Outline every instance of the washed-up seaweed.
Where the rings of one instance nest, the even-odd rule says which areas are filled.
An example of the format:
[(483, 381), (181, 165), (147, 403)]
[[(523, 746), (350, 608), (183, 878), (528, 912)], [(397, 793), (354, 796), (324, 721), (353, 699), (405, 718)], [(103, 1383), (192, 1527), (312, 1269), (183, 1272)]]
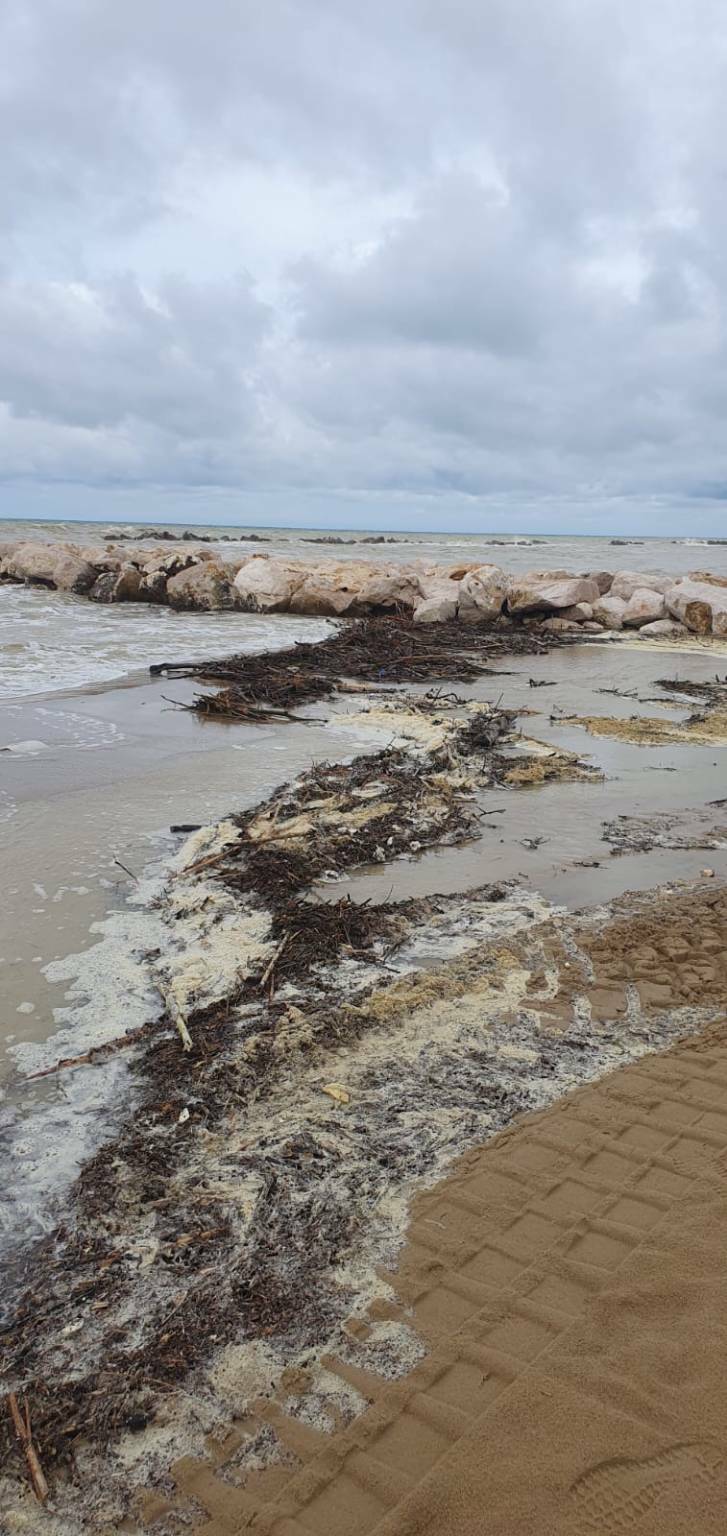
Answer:
[[(306, 1265), (289, 1265), (285, 1247), (288, 1227), (300, 1245), (301, 1214), (289, 1190), (285, 1199), (266, 1184), (244, 1253), (235, 1248), (225, 1205), (200, 1194), (193, 1181), (183, 1181), (186, 1198), (169, 1200), (170, 1173), (185, 1166), (191, 1122), (210, 1132), (249, 1103), (275, 1081), (275, 1034), (287, 1008), (277, 994), (291, 982), (315, 992), (312, 1042), (317, 1048), (340, 1044), (366, 1028), (365, 1015), (339, 1007), (334, 968), (341, 959), (380, 961), (397, 946), (416, 918), (417, 902), (357, 904), (348, 899), (326, 902), (310, 895), (316, 880), (366, 862), (470, 835), (474, 804), (450, 770), (453, 761), (483, 758), (512, 722), (508, 712), (484, 712), (445, 733), (446, 746), (417, 754), (398, 747), (360, 756), (347, 765), (320, 763), (236, 820), (240, 838), (219, 855), (199, 860), (199, 872), (267, 909), (271, 919), (272, 961), (219, 1002), (192, 1010), (186, 1020), (194, 1048), (183, 1052), (170, 1018), (148, 1026), (136, 1040), (138, 1095), (126, 1125), (83, 1166), (73, 1194), (73, 1225), (56, 1229), (30, 1257), (29, 1281), (14, 1316), (5, 1315), (3, 1378), (28, 1393), (36, 1447), (49, 1478), (60, 1464), (72, 1473), (77, 1442), (103, 1444), (124, 1429), (141, 1429), (154, 1413), (154, 1404), (225, 1339), (284, 1332), (295, 1322), (302, 1339), (326, 1326), (311, 1280), (350, 1239), (351, 1216), (312, 1198), (307, 1205)], [(139, 1341), (118, 1317), (126, 1297), (138, 1282), (138, 1258), (129, 1253), (126, 1235), (130, 1228), (153, 1226), (157, 1266), (174, 1281), (168, 1305), (149, 1314)], [(85, 1328), (102, 1330), (101, 1365), (85, 1371), (47, 1375), (47, 1349), (56, 1329), (75, 1329), (77, 1316)], [(283, 1155), (302, 1191), (320, 1171), (316, 1163), (334, 1152), (292, 1145)], [(9, 1417), (0, 1423), (0, 1452), (17, 1462), (22, 1454)], [(287, 834), (309, 813), (313, 830), (297, 840)], [(256, 1045), (253, 1054), (241, 1055), (248, 1030)], [(366, 819), (358, 826), (346, 820), (363, 808)], [(433, 694), (429, 702), (434, 720), (441, 701)], [(332, 806), (332, 814), (321, 820), (320, 804)], [(253, 839), (262, 827), (273, 836)], [(195, 865), (180, 873), (194, 879)]]
[[(177, 878), (193, 882), (197, 873), (241, 896), (243, 908), (262, 908), (269, 916), (272, 954), (221, 1000), (192, 1007), (186, 1018), (192, 1049), (183, 1051), (171, 1015), (150, 1023), (135, 1045), (136, 1097), (115, 1138), (85, 1163), (74, 1189), (67, 1223), (27, 1255), (26, 1286), (14, 1314), (6, 1311), (1, 1366), (10, 1391), (27, 1392), (35, 1446), (47, 1478), (61, 1466), (73, 1476), (75, 1446), (105, 1445), (125, 1430), (142, 1430), (163, 1398), (226, 1341), (293, 1334), (303, 1344), (323, 1335), (329, 1323), (329, 1268), (351, 1239), (360, 1202), (327, 1201), (325, 1177), (344, 1177), (343, 1150), (299, 1138), (267, 1150), (258, 1170), (263, 1183), (242, 1245), (227, 1201), (205, 1188), (191, 1159), (191, 1132), (229, 1140), (228, 1169), (234, 1184), (257, 1170), (243, 1137), (247, 1111), (272, 1090), (286, 1061), (291, 992), (305, 1011), (306, 1051), (318, 1052), (353, 1041), (373, 1025), (365, 1007), (348, 1007), (339, 972), (341, 960), (382, 966), (426, 909), (426, 902), (368, 904), (322, 900), (315, 883), (358, 866), (473, 836), (478, 812), (471, 784), (492, 782), (498, 744), (513, 725), (509, 711), (478, 709), (457, 722), (448, 712), (457, 701), (433, 691), (418, 703), (434, 730), (427, 750), (389, 748), (340, 764), (320, 763), (235, 820), (238, 838), (180, 870)], [(0, 1455), (20, 1469), (23, 1453), (9, 1415), (0, 1420)], [(403, 1142), (392, 1152), (413, 1177), (427, 1166), (433, 1152)], [(82, 1327), (82, 1364), (69, 1368), (62, 1330), (74, 1337)], [(151, 1271), (143, 1271), (135, 1234), (150, 1244)], [(134, 1306), (142, 1286), (146, 1302), (140, 1314)], [(503, 897), (498, 885), (485, 900)]]
[(303, 642), (275, 653), (234, 655), (218, 659), (161, 663), (150, 667), (152, 675), (193, 678), (217, 685), (217, 692), (198, 695), (188, 707), (204, 717), (261, 721), (276, 715), (285, 717), (299, 707), (332, 696), (346, 680), (382, 686), (426, 682), (433, 678), (463, 682), (500, 670), (487, 664), (512, 655), (536, 655), (573, 642), (573, 636), (550, 633), (546, 636), (532, 629), (492, 626), (466, 626), (453, 622), (429, 626), (415, 625), (409, 616), (383, 616), (342, 623), (335, 633), (318, 643)]

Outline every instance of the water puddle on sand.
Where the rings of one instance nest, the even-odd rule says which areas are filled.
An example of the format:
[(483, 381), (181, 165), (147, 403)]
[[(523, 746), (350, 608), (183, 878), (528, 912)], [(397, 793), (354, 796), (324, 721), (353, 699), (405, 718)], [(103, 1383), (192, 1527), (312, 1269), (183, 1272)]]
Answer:
[[(727, 674), (727, 654), (623, 643), (553, 652), (540, 658), (505, 658), (506, 675), (456, 687), (458, 695), (535, 712), (518, 719), (523, 736), (579, 756), (603, 774), (599, 782), (553, 782), (534, 786), (527, 794), (515, 789), (489, 790), (481, 796), (482, 834), (472, 843), (370, 867), (351, 879), (328, 883), (317, 893), (335, 901), (347, 893), (354, 901), (385, 901), (432, 894), (461, 892), (493, 880), (517, 879), (554, 901), (576, 909), (669, 881), (695, 878), (704, 867), (727, 879), (727, 807), (709, 806), (727, 794), (724, 746), (719, 743), (636, 744), (609, 736), (597, 736), (559, 716), (623, 718), (638, 715), (679, 723), (695, 709), (695, 702), (658, 689), (660, 677), (687, 682), (713, 682), (717, 670)], [(604, 839), (604, 826), (622, 817), (651, 819), (662, 816), (674, 818), (672, 845), (621, 852)], [(681, 832), (686, 843), (693, 829), (695, 847), (678, 846)], [(696, 825), (690, 813), (705, 809), (707, 816)]]

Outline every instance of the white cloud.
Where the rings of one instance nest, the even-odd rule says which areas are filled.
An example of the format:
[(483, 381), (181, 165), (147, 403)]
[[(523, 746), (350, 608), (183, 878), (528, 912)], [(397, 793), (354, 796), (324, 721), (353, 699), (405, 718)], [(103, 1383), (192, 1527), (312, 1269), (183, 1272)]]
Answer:
[(589, 521), (609, 505), (620, 529), (631, 497), (654, 532), (663, 513), (724, 531), (727, 253), (721, 158), (726, 117), (721, 69), (727, 24), (717, 0), (693, 0), (685, 6), (606, 0), (533, 7), (529, 0), (370, 0), (271, 0), (264, 8), (236, 0), (139, 0), (100, 9), (80, 0), (6, 0), (0, 20), (0, 130), (3, 142), (4, 243), (0, 263), (0, 473), (31, 506), (34, 484), (46, 515), (52, 485), (144, 490), (143, 517), (163, 494), (254, 497), (280, 519), (314, 505), (329, 522), (421, 515), (432, 526), (458, 506), (462, 526), (500, 515)]

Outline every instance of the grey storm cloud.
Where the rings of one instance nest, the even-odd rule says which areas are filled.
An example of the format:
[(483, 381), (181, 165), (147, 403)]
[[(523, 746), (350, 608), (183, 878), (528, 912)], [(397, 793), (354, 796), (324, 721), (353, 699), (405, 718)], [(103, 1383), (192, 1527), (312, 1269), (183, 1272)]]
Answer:
[(588, 527), (589, 510), (633, 499), (646, 532), (699, 518), (721, 531), (725, 464), (727, 239), (723, 165), (725, 14), (713, 0), (531, 4), (531, 0), (267, 1), (144, 0), (104, 7), (89, 0), (6, 0), (0, 15), (0, 129), (3, 145), (0, 275), (0, 469), (9, 508), (55, 486), (144, 488), (146, 496), (192, 488), (259, 494), (280, 521), (315, 494), (332, 522), (347, 497), (347, 521), (457, 518), (460, 526), (487, 526), (497, 508), (538, 508), (556, 528), (566, 507)]

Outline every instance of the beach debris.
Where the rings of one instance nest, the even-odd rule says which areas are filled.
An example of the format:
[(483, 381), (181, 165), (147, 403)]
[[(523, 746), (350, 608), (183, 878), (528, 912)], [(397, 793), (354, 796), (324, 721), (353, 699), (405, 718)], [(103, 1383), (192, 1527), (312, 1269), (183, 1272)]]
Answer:
[(33, 1440), (27, 1396), (23, 1400), (23, 1413), (21, 1413), (15, 1392), (10, 1392), (7, 1399), (9, 1411), (16, 1435), (23, 1449), (34, 1494), (40, 1503), (46, 1503), (49, 1491)]
[(577, 716), (561, 716), (586, 729), (593, 735), (623, 740), (638, 745), (715, 745), (727, 742), (727, 683), (716, 678), (714, 682), (690, 682), (666, 679), (657, 679), (657, 686), (674, 697), (663, 702), (678, 703), (685, 699), (694, 699), (701, 707), (682, 721), (676, 721), (634, 715), (627, 719), (613, 717)]
[(351, 1095), (348, 1089), (340, 1083), (335, 1082), (331, 1082), (322, 1086), (322, 1092), (324, 1093), (337, 1103), (343, 1105), (349, 1104), (351, 1100)]
[[(410, 617), (400, 615), (348, 620), (322, 642), (299, 644), (275, 653), (153, 664), (151, 674), (195, 678), (218, 686), (216, 692), (197, 695), (191, 703), (180, 705), (207, 718), (231, 718), (257, 724), (275, 718), (303, 718), (291, 712), (363, 683), (390, 688), (392, 684), (426, 682), (435, 677), (464, 683), (493, 671), (487, 663), (509, 655), (539, 655), (553, 646), (570, 643), (570, 637), (538, 635), (537, 631), (496, 627), (462, 626), (455, 621), (437, 625), (435, 647), (428, 627), (416, 626)], [(439, 696), (439, 690), (416, 700), (419, 708), (429, 710), (457, 702), (454, 696)]]
[(110, 1041), (104, 1043), (74, 1057), (63, 1058), (51, 1065), (28, 1075), (28, 1081), (52, 1075), (59, 1071), (96, 1063), (107, 1056), (136, 1043), (146, 1034), (150, 1026), (144, 1025)]
[(133, 871), (129, 869), (127, 865), (117, 858), (114, 858), (113, 863), (119, 867), (136, 883), (138, 883), (138, 876)]
[(290, 940), (293, 936), (289, 930), (284, 933), (282, 939), (276, 948), (260, 979), (259, 985), (260, 990), (264, 990), (265, 986), (270, 982), (272, 988), (274, 972), (279, 961)]
[(179, 1035), (184, 1051), (188, 1053), (193, 1050), (193, 1042), (183, 1012), (170, 989), (164, 997), (168, 1013)]
[[(217, 894), (254, 916), (262, 931), (254, 965), (225, 973), (219, 993), (164, 981), (166, 1016), (152, 1026), (139, 1068), (135, 1101), (115, 1135), (83, 1168), (74, 1196), (73, 1223), (49, 1235), (3, 1344), (18, 1389), (32, 1392), (36, 1430), (47, 1468), (72, 1474), (76, 1440), (103, 1452), (127, 1428), (142, 1433), (166, 1394), (173, 1416), (190, 1372), (212, 1368), (221, 1348), (272, 1344), (288, 1360), (323, 1348), (347, 1313), (351, 1296), (331, 1278), (385, 1195), (427, 1178), (448, 1158), (586, 1076), (598, 1075), (624, 1053), (663, 1043), (685, 1027), (682, 1017), (648, 1015), (661, 971), (690, 1008), (722, 1008), (723, 984), (709, 950), (700, 975), (672, 970), (673, 937), (656, 903), (640, 935), (627, 905), (618, 944), (601, 912), (597, 928), (546, 915), (539, 897), (490, 884), (462, 896), (374, 904), (325, 899), (317, 882), (370, 864), (378, 847), (388, 860), (478, 835), (485, 788), (512, 806), (511, 789), (552, 776), (595, 776), (579, 759), (533, 740), (513, 741), (513, 711), (440, 696), (399, 711), (425, 728), (425, 735), (342, 764), (319, 763), (227, 823), (226, 845), (195, 838), (185, 867), (177, 856), (167, 892), (169, 932), (180, 934), (179, 913), (199, 915), (199, 947), (184, 923), (178, 943), (182, 960), (190, 946), (217, 976), (209, 913)], [(610, 1000), (631, 980), (642, 988), (635, 1032), (613, 1002), (619, 1037), (596, 1033), (576, 1005), (595, 975)], [(58, 1358), (58, 1318), (69, 1305), (82, 1305), (88, 1323), (70, 1361)], [(716, 943), (721, 919), (705, 909), (723, 894), (713, 888), (690, 896), (689, 921)], [(553, 980), (542, 1000), (528, 983), (538, 970)], [(341, 1109), (353, 1103), (351, 1114), (322, 1113), (321, 1092)], [(427, 964), (417, 965), (415, 945), (425, 936)], [(173, 1132), (192, 1120), (195, 1134)]]
[(727, 849), (727, 822), (716, 819), (706, 807), (698, 807), (674, 813), (658, 812), (647, 815), (622, 815), (602, 825), (602, 839), (611, 845), (611, 856), (633, 853), (641, 853), (659, 849), (681, 850), (686, 849)]

